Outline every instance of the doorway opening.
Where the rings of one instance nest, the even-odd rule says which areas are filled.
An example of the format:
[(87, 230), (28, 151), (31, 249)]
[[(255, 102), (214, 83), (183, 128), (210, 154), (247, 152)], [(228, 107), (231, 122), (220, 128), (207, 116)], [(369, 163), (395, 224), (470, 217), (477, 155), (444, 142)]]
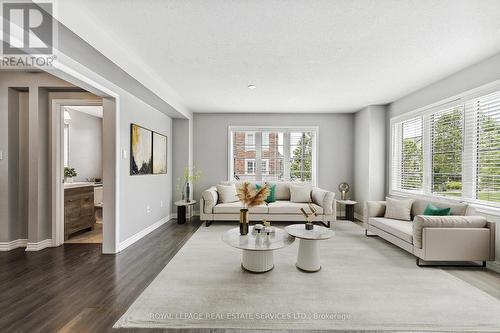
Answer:
[(64, 123), (62, 140), (64, 176), (64, 243), (102, 243), (103, 233), (103, 169), (102, 165), (103, 137), (103, 105), (66, 105), (62, 107)]
[[(103, 98), (87, 93), (82, 96), (56, 97), (52, 101), (51, 124), (52, 196), (52, 234), (53, 246), (58, 246), (68, 242), (102, 242), (102, 253), (116, 253), (118, 228), (116, 217), (116, 202), (115, 198), (117, 170), (115, 162), (116, 132), (116, 107), (114, 98)], [(99, 113), (101, 124), (101, 146), (100, 161), (93, 164), (100, 164), (101, 176), (98, 172), (84, 173), (85, 168), (72, 166), (75, 160), (71, 140), (72, 134), (75, 130), (75, 123), (70, 123), (81, 114), (88, 114), (92, 110)], [(96, 146), (95, 139), (84, 140), (86, 151)], [(75, 168), (76, 175), (67, 172), (65, 178), (65, 167), (70, 168)], [(70, 143), (65, 145), (65, 140)]]

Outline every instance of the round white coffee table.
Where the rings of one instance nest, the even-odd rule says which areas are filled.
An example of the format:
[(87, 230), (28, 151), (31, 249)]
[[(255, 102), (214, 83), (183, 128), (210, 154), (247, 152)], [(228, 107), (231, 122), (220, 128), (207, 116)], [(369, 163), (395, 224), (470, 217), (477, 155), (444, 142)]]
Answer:
[(270, 271), (274, 268), (273, 251), (289, 245), (296, 240), (283, 230), (275, 227), (275, 232), (268, 235), (264, 233), (256, 234), (252, 234), (253, 227), (250, 227), (247, 235), (242, 236), (240, 233), (239, 228), (234, 228), (229, 230), (223, 234), (222, 239), (224, 242), (231, 246), (242, 250), (242, 254), (241, 267), (245, 270), (254, 273), (262, 273)]
[(297, 261), (296, 266), (299, 269), (306, 272), (316, 272), (321, 269), (320, 258), (318, 246), (318, 241), (331, 238), (335, 233), (330, 229), (325, 227), (314, 225), (313, 230), (305, 230), (305, 224), (295, 224), (285, 227), (285, 231), (292, 236), (300, 239)]

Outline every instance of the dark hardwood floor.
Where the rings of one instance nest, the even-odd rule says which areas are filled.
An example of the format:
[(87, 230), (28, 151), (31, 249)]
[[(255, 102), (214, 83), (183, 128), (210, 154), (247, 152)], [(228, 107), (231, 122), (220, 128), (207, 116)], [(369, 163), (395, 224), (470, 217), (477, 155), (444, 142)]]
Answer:
[[(202, 223), (195, 217), (191, 222), (181, 225), (172, 220), (117, 255), (102, 255), (100, 244), (66, 244), (60, 247), (47, 249), (37, 252), (26, 252), (22, 249), (6, 252), (0, 252), (0, 332), (114, 332), (118, 333), (163, 332), (186, 332), (208, 333), (243, 332), (239, 330), (211, 329), (187, 329), (183, 330), (167, 329), (112, 329), (113, 325), (168, 263)], [(480, 268), (444, 268), (447, 272), (499, 299), (500, 274)]]
[(202, 223), (196, 217), (191, 222), (181, 225), (172, 220), (117, 255), (102, 255), (100, 244), (66, 244), (57, 248), (51, 248), (36, 252), (27, 252), (22, 248), (7, 252), (0, 252), (0, 332), (136, 332), (140, 330), (112, 330), (113, 325), (165, 266)]

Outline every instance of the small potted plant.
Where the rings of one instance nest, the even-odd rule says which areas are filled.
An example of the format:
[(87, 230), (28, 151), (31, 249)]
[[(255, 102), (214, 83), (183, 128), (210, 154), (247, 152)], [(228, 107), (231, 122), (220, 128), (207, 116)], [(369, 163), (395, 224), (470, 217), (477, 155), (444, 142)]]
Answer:
[(67, 183), (72, 183), (73, 181), (73, 177), (76, 177), (77, 175), (77, 173), (74, 168), (66, 167), (64, 169), (64, 182)]
[[(181, 199), (187, 201), (185, 202), (190, 202), (191, 198), (192, 188), (192, 184), (200, 180), (201, 176), (201, 172), (194, 167), (190, 168), (191, 167), (185, 167), (183, 177), (178, 179), (177, 190), (181, 192)], [(182, 189), (180, 183), (183, 182)]]

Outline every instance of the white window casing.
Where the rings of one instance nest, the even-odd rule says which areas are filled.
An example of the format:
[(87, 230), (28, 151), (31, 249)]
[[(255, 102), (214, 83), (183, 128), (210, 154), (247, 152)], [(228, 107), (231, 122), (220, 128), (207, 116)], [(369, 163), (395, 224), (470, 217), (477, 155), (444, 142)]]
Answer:
[[(444, 103), (421, 109), (390, 119), (390, 176), (389, 180), (390, 194), (415, 193), (432, 197), (445, 197), (449, 199), (469, 202), (480, 206), (500, 208), (500, 84), (497, 82), (482, 89), (474, 89)], [(405, 170), (404, 158), (409, 156), (403, 147), (405, 127), (407, 136), (413, 130), (410, 125), (415, 123), (418, 118), (422, 121), (422, 153), (423, 163), (422, 186), (420, 190), (415, 186), (408, 186), (413, 181), (418, 183), (419, 177), (410, 178), (412, 170)]]

